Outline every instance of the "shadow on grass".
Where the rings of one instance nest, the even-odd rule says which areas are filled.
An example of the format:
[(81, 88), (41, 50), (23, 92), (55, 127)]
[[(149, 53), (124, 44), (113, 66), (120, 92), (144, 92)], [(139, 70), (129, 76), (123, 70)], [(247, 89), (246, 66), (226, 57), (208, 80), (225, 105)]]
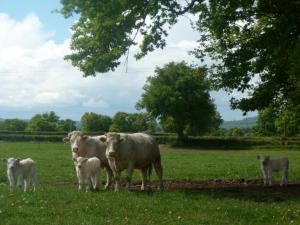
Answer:
[(290, 200), (300, 199), (300, 184), (293, 184), (286, 187), (275, 186), (273, 187), (232, 187), (209, 188), (196, 189), (186, 190), (182, 190), (188, 197), (193, 198), (197, 195), (207, 195), (211, 197), (221, 199), (228, 198), (232, 198), (244, 201), (252, 201), (258, 203), (266, 204), (276, 202), (281, 202), (285, 201)]
[[(264, 203), (281, 202), (285, 201), (290, 200), (300, 199), (300, 182), (296, 181), (290, 182), (289, 186), (281, 187), (278, 182), (274, 182), (273, 187), (263, 187), (261, 180), (246, 180), (242, 179), (238, 180), (232, 180), (208, 180), (204, 181), (186, 180), (170, 180), (165, 182), (167, 191), (176, 191), (183, 192), (186, 196), (190, 198), (194, 198), (200, 195), (206, 195), (215, 198), (222, 199), (227, 198), (231, 198), (238, 199), (244, 201), (251, 201), (259, 203)], [(150, 185), (157, 186), (156, 181)]]

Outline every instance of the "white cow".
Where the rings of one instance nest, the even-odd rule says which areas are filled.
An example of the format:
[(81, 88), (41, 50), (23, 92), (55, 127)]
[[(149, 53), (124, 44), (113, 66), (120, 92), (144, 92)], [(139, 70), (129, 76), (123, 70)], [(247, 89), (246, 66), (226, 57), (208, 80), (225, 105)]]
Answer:
[(277, 158), (279, 159), (270, 160), (270, 157), (268, 156), (257, 156), (257, 160), (258, 158), (260, 161), (261, 166), (261, 170), (263, 174), (264, 182), (264, 186), (272, 186), (272, 175), (273, 171), (276, 172), (282, 170), (282, 175), (281, 186), (283, 185), (287, 185), (288, 183), (288, 175), (289, 161), (287, 157)]
[(85, 186), (87, 192), (90, 188), (90, 181), (91, 181), (93, 189), (97, 189), (99, 172), (100, 172), (100, 160), (96, 157), (89, 158), (81, 157), (77, 157), (75, 163), (76, 163), (77, 171), (78, 182), (79, 184), (78, 190), (82, 190), (83, 186)]
[(66, 143), (70, 143), (71, 147), (72, 154), (72, 158), (74, 162), (75, 167), (76, 169), (76, 166), (75, 161), (78, 156), (89, 158), (93, 157), (97, 157), (100, 161), (101, 163), (101, 167), (106, 169), (107, 175), (107, 181), (105, 187), (105, 189), (111, 186), (113, 175), (113, 173), (111, 169), (105, 153), (106, 151), (106, 145), (98, 139), (102, 136), (91, 137), (83, 134), (82, 132), (78, 131), (74, 131), (67, 134), (69, 135), (62, 140)]
[(163, 188), (163, 183), (162, 179), (163, 171), (161, 163), (161, 159), (159, 147), (155, 139), (151, 136), (147, 134), (143, 133), (126, 134), (122, 133), (108, 133), (104, 136), (100, 137), (100, 140), (107, 143), (106, 154), (109, 161), (111, 167), (114, 173), (115, 181), (115, 191), (119, 191), (119, 185), (121, 172), (126, 169), (127, 171), (127, 187), (129, 188), (131, 183), (131, 179), (134, 168), (141, 170), (142, 179), (142, 183), (141, 190), (144, 190), (147, 180), (147, 172), (151, 169), (153, 165), (158, 176), (160, 183), (160, 188)]
[(19, 186), (23, 188), (24, 192), (26, 192), (29, 184), (30, 179), (31, 179), (33, 187), (33, 191), (37, 190), (36, 189), (36, 170), (35, 163), (31, 158), (23, 159), (23, 160), (12, 158), (2, 160), (7, 163), (7, 174), (10, 186), (10, 191), (13, 191), (13, 189), (15, 185)]

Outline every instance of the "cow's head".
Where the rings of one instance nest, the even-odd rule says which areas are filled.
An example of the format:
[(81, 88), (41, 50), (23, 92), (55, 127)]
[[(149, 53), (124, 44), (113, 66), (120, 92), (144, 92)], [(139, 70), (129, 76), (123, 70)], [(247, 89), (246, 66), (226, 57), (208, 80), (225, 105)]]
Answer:
[(82, 169), (82, 168), (86, 162), (87, 162), (88, 158), (82, 157), (77, 157), (75, 161), (76, 162), (76, 166), (79, 170)]
[(4, 163), (5, 161), (7, 165), (7, 168), (8, 170), (12, 170), (16, 169), (19, 165), (20, 161), (21, 160), (13, 158), (9, 158), (7, 159), (3, 159)]
[(106, 153), (107, 156), (110, 157), (115, 157), (118, 152), (120, 143), (123, 142), (124, 139), (122, 138), (120, 134), (116, 133), (107, 133), (106, 135), (102, 135), (99, 139), (103, 142), (107, 144)]
[(88, 136), (83, 134), (82, 132), (78, 131), (72, 131), (74, 132), (70, 132), (67, 137), (66, 137), (62, 140), (66, 143), (70, 143), (72, 152), (74, 154), (78, 154), (80, 150), (81, 149), (82, 149), (85, 144), (85, 143), (88, 138)]
[(270, 157), (270, 156), (259, 155), (258, 154), (257, 159), (260, 160), (261, 164), (265, 166), (269, 163)]

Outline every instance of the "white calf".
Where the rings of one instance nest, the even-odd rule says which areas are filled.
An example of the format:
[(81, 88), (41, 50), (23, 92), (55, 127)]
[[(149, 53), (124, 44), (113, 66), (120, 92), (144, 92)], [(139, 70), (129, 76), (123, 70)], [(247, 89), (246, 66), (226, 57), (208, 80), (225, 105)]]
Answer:
[(23, 188), (24, 188), (24, 192), (26, 192), (29, 184), (29, 179), (31, 179), (33, 187), (33, 191), (37, 190), (36, 189), (36, 170), (35, 163), (32, 159), (28, 158), (23, 160), (12, 158), (2, 160), (7, 163), (7, 174), (10, 186), (10, 191), (12, 191), (15, 185), (19, 186)]
[(80, 190), (85, 186), (87, 192), (90, 188), (90, 180), (94, 189), (98, 188), (97, 187), (98, 181), (98, 176), (100, 171), (100, 167), (101, 165), (100, 160), (96, 157), (89, 158), (81, 157), (77, 157), (75, 161), (76, 168), (79, 186), (78, 190)]
[(275, 172), (282, 170), (282, 175), (281, 186), (283, 185), (287, 185), (288, 183), (288, 173), (289, 161), (287, 157), (277, 158), (279, 159), (270, 160), (270, 157), (268, 156), (257, 156), (257, 159), (259, 159), (261, 164), (261, 170), (263, 174), (264, 180), (264, 186), (271, 186), (272, 184), (272, 174), (273, 170)]

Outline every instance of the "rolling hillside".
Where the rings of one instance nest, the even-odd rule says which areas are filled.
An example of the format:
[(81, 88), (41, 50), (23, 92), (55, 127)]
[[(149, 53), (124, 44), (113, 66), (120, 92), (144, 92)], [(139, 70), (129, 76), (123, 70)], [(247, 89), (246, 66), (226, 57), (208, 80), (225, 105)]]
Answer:
[(241, 120), (228, 121), (224, 121), (220, 127), (226, 129), (230, 129), (235, 127), (242, 128), (242, 129), (249, 128), (253, 127), (256, 123), (257, 119), (257, 117), (248, 117), (250, 118), (246, 118)]

